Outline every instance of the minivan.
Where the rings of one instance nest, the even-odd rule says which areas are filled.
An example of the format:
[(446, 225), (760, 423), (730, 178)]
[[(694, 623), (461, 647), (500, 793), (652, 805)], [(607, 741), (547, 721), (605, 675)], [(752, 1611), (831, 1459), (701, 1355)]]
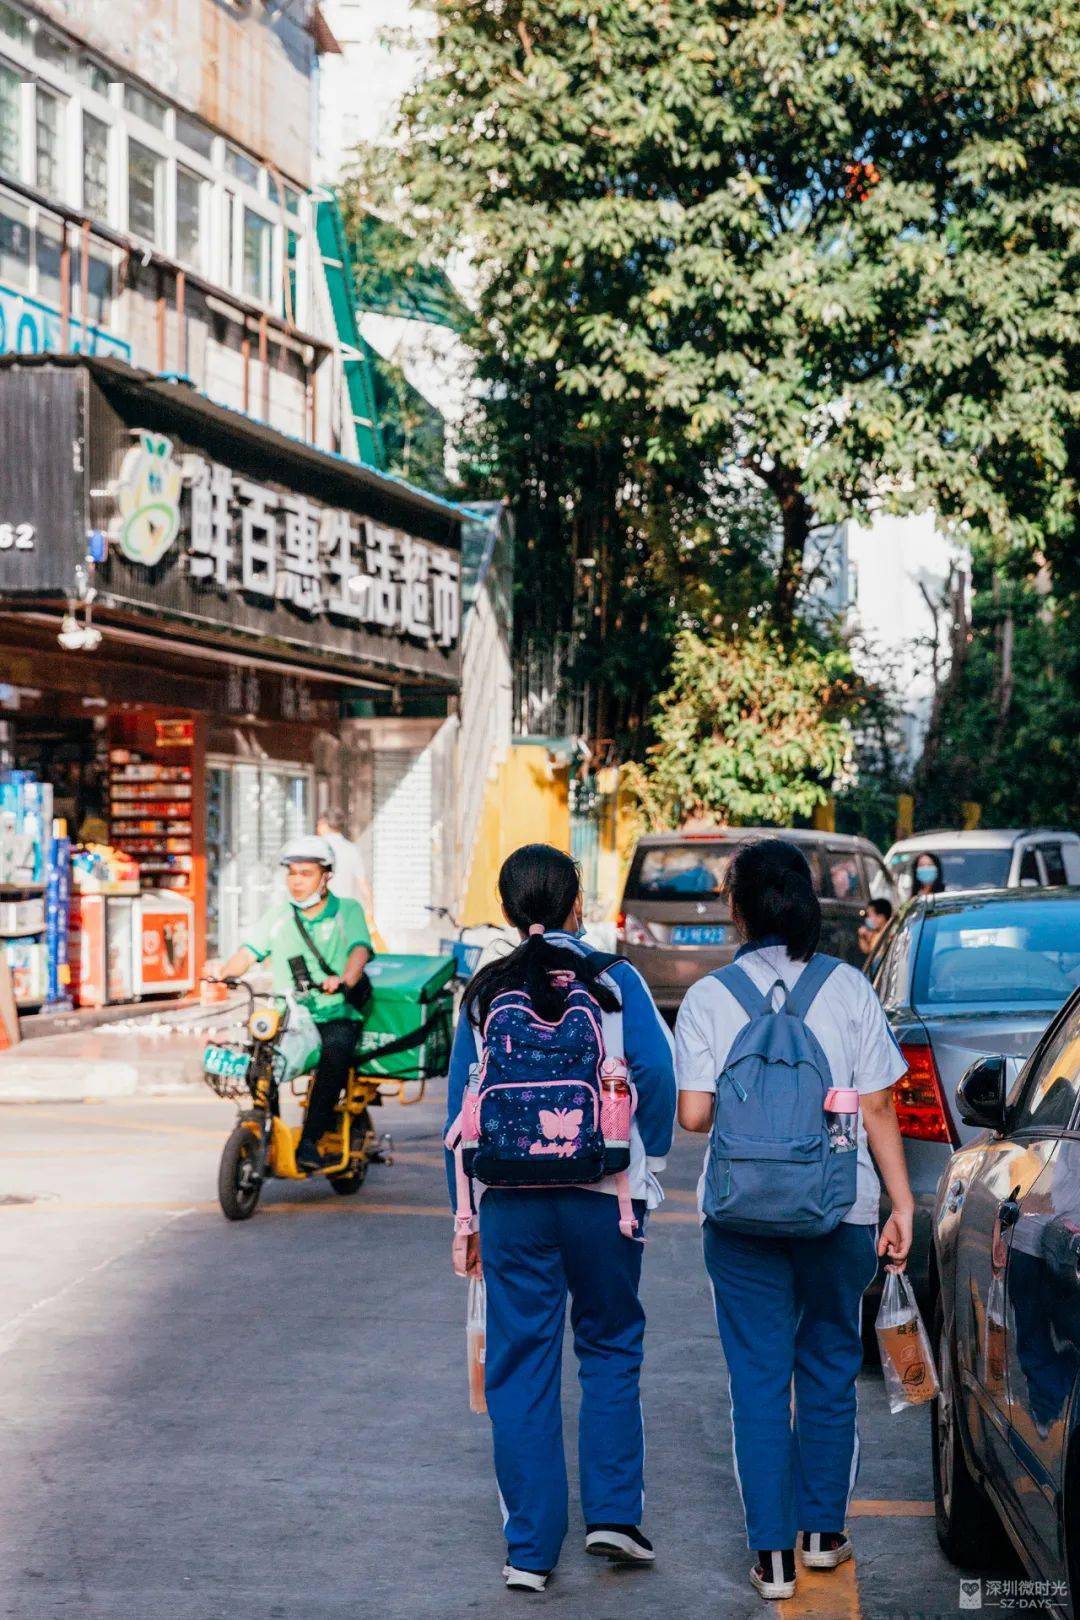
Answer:
[(645, 835), (638, 842), (627, 874), (617, 922), (617, 949), (640, 971), (660, 1008), (674, 1012), (688, 988), (702, 976), (732, 961), (738, 943), (727, 905), (721, 897), (723, 880), (733, 852), (741, 842), (777, 836), (798, 844), (808, 861), (824, 915), (820, 949), (861, 966), (863, 958), (856, 936), (870, 898), (893, 898), (893, 887), (879, 850), (865, 838), (811, 830), (729, 828)]
[(902, 901), (913, 893), (915, 861), (919, 853), (932, 853), (941, 865), (945, 890), (970, 890), (1021, 887), (1056, 887), (1080, 885), (1080, 838), (1076, 833), (1046, 828), (1014, 829), (977, 829), (966, 831), (930, 831), (893, 843), (884, 860)]

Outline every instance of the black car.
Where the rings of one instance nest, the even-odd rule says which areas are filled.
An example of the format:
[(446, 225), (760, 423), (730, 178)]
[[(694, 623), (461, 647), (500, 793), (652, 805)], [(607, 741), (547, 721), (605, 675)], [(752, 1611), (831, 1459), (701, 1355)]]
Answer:
[(994, 1555), (999, 1519), (1032, 1579), (1051, 1584), (1046, 1596), (1066, 1616), (1080, 1613), (1068, 1592), (1080, 1593), (1080, 991), (1071, 998), (1040, 1041), (1010, 1093), (1003, 1056), (985, 1056), (969, 1069), (956, 1093), (960, 1117), (981, 1134), (953, 1156), (942, 1179), (934, 1213), (933, 1330), (938, 1351), (941, 1392), (933, 1413), (935, 1504), (939, 1538), (946, 1553), (958, 1563), (975, 1567)]

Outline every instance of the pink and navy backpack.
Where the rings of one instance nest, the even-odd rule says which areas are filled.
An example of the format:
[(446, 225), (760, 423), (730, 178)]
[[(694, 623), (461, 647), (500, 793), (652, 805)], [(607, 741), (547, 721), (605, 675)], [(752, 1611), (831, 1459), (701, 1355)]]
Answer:
[(454, 1152), (457, 1171), (457, 1232), (475, 1231), (470, 1182), (473, 1178), (487, 1188), (589, 1186), (613, 1174), (620, 1203), (620, 1228), (631, 1237), (636, 1224), (629, 1195), (630, 1129), (637, 1098), (623, 1056), (622, 1013), (605, 1013), (589, 989), (576, 980), (569, 987), (561, 1015), (554, 1023), (541, 1018), (525, 988), (496, 995), (477, 1038), (478, 1062), (472, 1066), (461, 1112), (446, 1136), (446, 1146)]

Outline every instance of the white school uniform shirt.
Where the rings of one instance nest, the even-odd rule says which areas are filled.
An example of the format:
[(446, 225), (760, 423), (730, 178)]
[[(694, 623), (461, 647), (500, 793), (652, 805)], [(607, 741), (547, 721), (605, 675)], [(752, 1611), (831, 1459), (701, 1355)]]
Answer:
[[(824, 1050), (834, 1087), (857, 1089), (862, 1096), (888, 1088), (908, 1069), (869, 980), (851, 965), (841, 962), (821, 987), (804, 1021)], [(710, 974), (693, 985), (683, 1000), (676, 1023), (676, 1072), (679, 1091), (715, 1092), (737, 1034), (750, 1019), (726, 987)], [(782, 944), (766, 944), (739, 955), (738, 965), (764, 995), (781, 980), (790, 992), (806, 964), (792, 958)], [(873, 1224), (878, 1220), (880, 1186), (870, 1153), (864, 1122), (860, 1110), (855, 1203), (842, 1220), (850, 1224)], [(698, 1185), (698, 1210), (703, 1220), (704, 1171)], [(777, 991), (773, 1002), (778, 1007), (782, 1001)]]
[(330, 846), (335, 856), (335, 867), (328, 886), (331, 892), (340, 898), (363, 902), (361, 889), (365, 874), (362, 856), (358, 846), (336, 830), (325, 834), (325, 840)]

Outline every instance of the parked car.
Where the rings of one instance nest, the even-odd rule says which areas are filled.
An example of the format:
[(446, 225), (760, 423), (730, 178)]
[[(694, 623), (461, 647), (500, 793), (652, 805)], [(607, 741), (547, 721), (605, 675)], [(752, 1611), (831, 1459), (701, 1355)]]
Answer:
[(910, 898), (914, 889), (914, 864), (919, 853), (933, 853), (941, 864), (945, 890), (962, 890), (1080, 885), (1080, 835), (1052, 829), (980, 829), (969, 831), (931, 831), (893, 844), (884, 858), (901, 900)]
[(617, 949), (638, 967), (661, 1009), (676, 1010), (689, 986), (703, 975), (731, 961), (737, 945), (730, 914), (720, 892), (731, 854), (741, 841), (778, 835), (798, 843), (808, 859), (823, 913), (822, 949), (862, 966), (857, 934), (866, 903), (872, 897), (892, 897), (893, 889), (879, 851), (866, 839), (814, 831), (740, 828), (642, 836), (638, 842), (627, 875), (617, 923)]
[(909, 1271), (917, 1291), (927, 1287), (933, 1208), (939, 1180), (954, 1149), (974, 1134), (959, 1116), (952, 1102), (957, 1084), (973, 1062), (985, 1054), (1001, 1055), (1014, 1079), (1057, 1011), (1080, 982), (1080, 890), (1018, 890), (939, 895), (913, 901), (891, 920), (867, 968), (909, 1069), (893, 1090), (916, 1204), (915, 1231)]
[(1010, 1094), (1004, 1055), (987, 1053), (968, 1070), (957, 1092), (957, 1107), (965, 1126), (980, 1133), (952, 1157), (942, 1181), (934, 1215), (934, 1329), (942, 1391), (933, 1411), (935, 1509), (941, 1546), (954, 1561), (971, 1567), (994, 1555), (999, 1518), (1032, 1580), (1051, 1583), (1046, 1606), (1070, 1616), (1080, 1615), (1080, 994), (1074, 994), (1040, 1041)]

